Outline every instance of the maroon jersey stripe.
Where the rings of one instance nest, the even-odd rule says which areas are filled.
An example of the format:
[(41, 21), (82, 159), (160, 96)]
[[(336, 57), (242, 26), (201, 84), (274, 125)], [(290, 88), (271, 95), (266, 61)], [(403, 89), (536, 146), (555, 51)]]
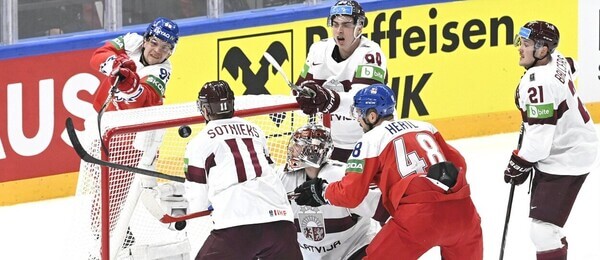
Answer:
[(250, 154), (251, 159), (253, 167), (255, 171), (256, 175), (256, 177), (260, 177), (262, 173), (262, 169), (259, 162), (252, 140), (253, 139), (245, 138), (244, 137), (243, 141), (247, 148)]
[[(369, 85), (376, 84), (380, 84), (382, 83), (376, 80), (363, 78), (356, 78), (356, 77), (352, 79), (352, 83), (350, 84), (364, 84)], [(346, 88), (346, 84), (344, 84), (345, 89)], [(345, 91), (347, 92), (349, 89)]]
[(554, 115), (553, 117), (541, 119), (531, 118), (528, 119), (528, 123), (531, 125), (536, 124), (542, 125), (545, 124), (552, 125), (556, 125), (558, 120), (558, 119), (562, 118), (563, 114), (567, 111), (569, 110), (569, 108), (565, 100), (565, 101), (561, 102), (556, 110), (554, 110)]
[(186, 177), (187, 180), (203, 184), (206, 184), (206, 174), (205, 169), (190, 165), (188, 168), (187, 172), (185, 173)]
[(238, 178), (238, 182), (243, 182), (247, 180), (246, 173), (243, 163), (243, 159), (241, 155), (240, 151), (235, 139), (229, 139), (224, 141), (226, 142), (226, 143), (229, 147), (232, 154), (234, 158), (234, 162), (236, 167), (236, 171)]
[(205, 163), (206, 175), (207, 177), (210, 173), (210, 171), (212, 167), (216, 166), (215, 158), (215, 154), (214, 153), (210, 153), (212, 154), (206, 158)]

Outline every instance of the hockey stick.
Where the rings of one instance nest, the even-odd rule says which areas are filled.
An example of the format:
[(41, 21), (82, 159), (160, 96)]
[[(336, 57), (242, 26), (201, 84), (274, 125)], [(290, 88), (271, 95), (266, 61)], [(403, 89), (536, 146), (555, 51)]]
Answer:
[(290, 89), (294, 90), (300, 94), (302, 94), (311, 97), (313, 97), (317, 94), (312, 91), (312, 90), (304, 88), (304, 89), (297, 86), (290, 81), (280, 65), (277, 62), (267, 51), (263, 55), (267, 60), (279, 73), (283, 78), (286, 83)]
[(183, 177), (170, 175), (150, 170), (143, 169), (119, 164), (101, 160), (96, 158), (92, 156), (84, 149), (79, 140), (75, 131), (72, 120), (70, 117), (66, 119), (66, 127), (68, 134), (69, 138), (74, 149), (82, 160), (91, 163), (100, 165), (131, 172), (164, 179), (183, 183), (186, 179)]
[(299, 197), (300, 193), (296, 193), (293, 191), (291, 191), (287, 193), (287, 196), (288, 200), (294, 200)]
[(162, 223), (169, 224), (167, 223), (180, 222), (185, 221), (189, 219), (210, 215), (213, 210), (212, 206), (209, 206), (207, 210), (201, 211), (179, 216), (172, 216), (166, 213), (164, 209), (157, 203), (154, 195), (156, 194), (151, 192), (154, 191), (149, 189), (144, 189), (141, 194), (140, 197), (146, 208), (151, 215), (152, 215)]
[[(508, 225), (510, 218), (512, 208), (512, 204), (514, 196), (515, 186), (516, 186), (511, 180), (511, 185), (510, 189), (508, 202), (505, 220), (503, 233), (500, 251), (500, 255), (498, 259), (503, 260), (504, 254), (504, 250), (506, 242), (506, 238), (508, 229)], [(517, 150), (521, 148), (524, 132), (524, 121), (521, 125), (520, 129), (518, 142), (517, 146)]]
[[(109, 95), (108, 95), (99, 112), (98, 111), (97, 119), (98, 133), (100, 138), (99, 141), (101, 145), (103, 153), (104, 152), (108, 157), (109, 153), (109, 152), (104, 142), (102, 134), (101, 125), (101, 119), (108, 105), (112, 100), (116, 91), (117, 84), (120, 82), (121, 78), (120, 75), (115, 81), (111, 87), (109, 91)], [(112, 71), (110, 76), (114, 76), (118, 72), (118, 68)]]

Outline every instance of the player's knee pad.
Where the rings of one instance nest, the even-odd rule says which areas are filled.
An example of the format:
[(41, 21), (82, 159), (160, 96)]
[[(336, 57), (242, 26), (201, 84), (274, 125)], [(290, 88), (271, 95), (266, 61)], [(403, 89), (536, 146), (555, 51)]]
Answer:
[(530, 230), (530, 236), (538, 252), (543, 251), (551, 250), (561, 248), (564, 246), (561, 240), (564, 236), (562, 233), (562, 228), (551, 223), (544, 222), (533, 218)]

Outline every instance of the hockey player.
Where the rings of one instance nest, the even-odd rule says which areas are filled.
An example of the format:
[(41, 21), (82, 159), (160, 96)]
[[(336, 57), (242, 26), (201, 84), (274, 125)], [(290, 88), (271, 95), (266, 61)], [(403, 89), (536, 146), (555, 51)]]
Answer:
[[(168, 59), (172, 55), (179, 38), (179, 29), (176, 23), (164, 17), (159, 17), (149, 24), (144, 34), (130, 33), (118, 37), (107, 42), (93, 53), (90, 62), (92, 68), (99, 71), (107, 76), (96, 91), (94, 95), (93, 104), (94, 109), (99, 113), (103, 109), (110, 111), (162, 105), (166, 88), (171, 72), (171, 64)], [(163, 131), (156, 130), (137, 134), (130, 150), (122, 153), (135, 154), (136, 159), (129, 162), (133, 166), (149, 169), (153, 169), (158, 147), (162, 141)], [(85, 125), (87, 136), (96, 136), (99, 129), (96, 115), (86, 118)], [(151, 187), (157, 186), (154, 178), (144, 178), (144, 187)]]
[(110, 95), (112, 85), (117, 81), (113, 101), (107, 106), (107, 111), (162, 105), (165, 92), (171, 73), (171, 64), (168, 59), (172, 54), (178, 41), (179, 28), (176, 23), (166, 18), (160, 17), (149, 24), (144, 34), (129, 33), (107, 42), (95, 51), (90, 61), (92, 68), (99, 71), (107, 76), (102, 82), (95, 94), (93, 104), (95, 109), (99, 112), (106, 99)]
[(294, 226), (292, 209), (287, 199), (285, 189), (272, 168), (265, 135), (259, 127), (248, 121), (234, 116), (234, 93), (225, 81), (214, 81), (205, 83), (198, 94), (197, 105), (207, 121), (206, 127), (186, 146), (185, 159), (186, 169), (185, 174), (188, 181), (198, 183), (203, 188), (195, 196), (196, 202), (189, 197), (192, 204), (206, 209), (210, 203), (214, 209), (212, 213), (214, 227), (195, 259), (302, 259), (296, 236), (296, 230)]
[(332, 6), (326, 23), (331, 29), (332, 37), (315, 43), (311, 46), (304, 66), (296, 84), (302, 87), (310, 88), (316, 94), (312, 97), (301, 95), (297, 97), (297, 101), (305, 114), (314, 114), (318, 112), (331, 113), (331, 129), (334, 146), (332, 158), (345, 163), (355, 143), (362, 135), (361, 130), (353, 119), (349, 117), (349, 108), (352, 103), (352, 98), (357, 91), (371, 84), (386, 82), (387, 61), (379, 45), (363, 36), (362, 31), (366, 19), (364, 10), (357, 1), (339, 1)]
[(519, 65), (525, 68), (526, 72), (521, 79), (515, 95), (515, 102), (523, 118), (524, 130), (520, 149), (513, 151), (504, 174), (505, 182), (517, 185), (524, 183), (533, 173), (529, 216), (532, 220), (530, 236), (537, 250), (537, 259), (567, 259), (567, 241), (561, 230), (567, 220), (577, 195), (588, 174), (593, 167), (598, 153), (599, 143), (592, 119), (577, 94), (574, 82), (576, 67), (572, 59), (564, 56), (556, 49), (559, 42), (559, 31), (555, 25), (542, 21), (533, 21), (525, 24), (516, 36), (515, 43), (519, 48)]
[[(361, 204), (355, 208), (348, 208), (329, 205), (322, 206), (318, 205), (299, 206), (292, 200), (292, 207), (294, 214), (298, 240), (304, 259), (362, 259), (365, 254), (365, 249), (379, 229), (379, 223), (375, 222), (372, 217), (381, 222), (385, 222), (389, 216), (379, 202), (381, 194), (378, 188), (372, 187)], [(338, 181), (344, 176), (346, 164), (329, 159), (333, 146), (329, 129), (321, 125), (309, 124), (298, 128), (291, 137), (288, 148), (287, 164), (279, 168), (278, 173), (288, 193), (292, 193), (297, 186), (305, 181), (319, 177), (329, 182)], [(301, 201), (305, 198), (297, 198)]]
[(349, 159), (346, 174), (340, 181), (329, 183), (318, 177), (300, 185), (295, 191), (306, 197), (306, 201), (295, 200), (299, 205), (308, 204), (334, 205), (351, 208), (356, 207), (365, 197), (371, 183), (377, 184), (383, 195), (383, 204), (392, 217), (382, 228), (367, 248), (367, 259), (416, 259), (434, 246), (440, 246), (442, 259), (483, 259), (483, 245), (480, 218), (470, 198), (470, 189), (466, 179), (466, 163), (461, 154), (446, 142), (434, 126), (425, 122), (409, 120), (394, 120), (393, 115), (396, 106), (393, 93), (388, 87), (382, 84), (374, 84), (357, 92), (354, 98), (353, 114), (365, 133), (355, 146)]
[[(129, 33), (106, 42), (103, 46), (95, 50), (90, 60), (90, 65), (94, 70), (98, 70), (106, 76), (101, 82), (94, 95), (92, 104), (96, 112), (122, 110), (144, 107), (162, 105), (166, 88), (171, 72), (171, 65), (168, 59), (172, 54), (178, 41), (179, 28), (175, 22), (163, 17), (159, 17), (149, 24), (144, 34)], [(120, 142), (132, 144), (123, 148), (120, 152), (129, 155), (133, 158), (122, 164), (147, 169), (153, 169), (164, 131), (159, 130), (138, 133), (134, 136), (127, 136)], [(132, 174), (121, 170), (111, 169), (110, 180), (119, 179), (126, 179), (117, 190), (127, 190), (131, 188), (128, 200), (133, 201), (122, 204), (135, 206), (140, 192), (139, 186), (146, 188), (153, 188), (157, 186), (156, 178), (139, 176), (128, 178), (123, 177)], [(99, 139), (97, 114), (88, 116), (85, 121), (86, 135), (83, 143), (90, 147), (95, 139)], [(88, 170), (100, 167), (83, 162), (80, 168), (80, 182), (87, 178), (91, 178), (99, 184), (99, 170)], [(135, 237), (128, 228), (127, 234), (122, 244), (123, 249), (129, 247), (135, 243)], [(92, 207), (91, 218), (91, 223), (99, 223), (99, 207)], [(100, 194), (94, 190), (92, 205), (99, 205)], [(97, 235), (99, 224), (93, 224), (94, 230), (91, 232)], [(173, 196), (161, 194), (167, 201)], [(121, 214), (119, 219), (129, 219)]]

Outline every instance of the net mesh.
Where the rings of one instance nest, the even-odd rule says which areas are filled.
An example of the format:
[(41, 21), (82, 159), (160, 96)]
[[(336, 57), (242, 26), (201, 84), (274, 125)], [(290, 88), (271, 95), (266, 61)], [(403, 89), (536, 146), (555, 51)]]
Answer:
[[(139, 175), (124, 171), (81, 162), (76, 197), (79, 204), (77, 208), (79, 236), (77, 240), (79, 251), (74, 249), (75, 259), (100, 259), (101, 251), (101, 226), (106, 224), (110, 225), (110, 253), (118, 259), (131, 259), (128, 249), (133, 246), (164, 243), (189, 239), (191, 249), (190, 256), (194, 257), (212, 228), (210, 216), (188, 220), (186, 228), (180, 232), (168, 229), (166, 224), (161, 223), (149, 213), (141, 202), (137, 203), (139, 193), (132, 184)], [(105, 113), (102, 118), (102, 127), (109, 152), (108, 156), (103, 155), (96, 126), (86, 126), (87, 131), (79, 135), (83, 145), (92, 156), (120, 164), (136, 167), (144, 157), (143, 150), (147, 150), (148, 144), (161, 138), (155, 137), (164, 134), (158, 148), (158, 156), (153, 156), (156, 171), (170, 175), (183, 176), (183, 157), (186, 145), (205, 125), (194, 102), (160, 106)], [(290, 96), (262, 95), (246, 95), (237, 97), (235, 101), (236, 115), (244, 118), (256, 124), (265, 132), (271, 156), (276, 165), (285, 164), (287, 147), (290, 136), (297, 128), (313, 120), (298, 110), (294, 98)], [(100, 214), (102, 205), (101, 201), (102, 189), (100, 176), (105, 176), (102, 171), (107, 171), (109, 183), (109, 219), (103, 219)], [(179, 135), (179, 128), (184, 125), (190, 127), (192, 135), (186, 138)]]

